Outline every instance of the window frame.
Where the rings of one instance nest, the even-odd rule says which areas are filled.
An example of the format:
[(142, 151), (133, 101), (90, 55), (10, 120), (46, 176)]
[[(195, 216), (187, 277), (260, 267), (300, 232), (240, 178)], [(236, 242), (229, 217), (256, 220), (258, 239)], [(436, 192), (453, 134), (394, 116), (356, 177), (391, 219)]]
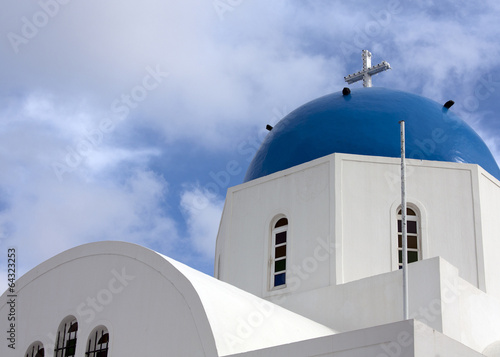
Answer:
[[(72, 357), (76, 356), (77, 345), (78, 339), (78, 320), (73, 316), (68, 316), (61, 322), (57, 331), (56, 342), (54, 348), (54, 357)], [(73, 354), (68, 354), (67, 355), (68, 351), (73, 351)], [(62, 344), (61, 341), (61, 333), (62, 335)], [(67, 342), (71, 341), (71, 345)]]
[(36, 342), (31, 343), (29, 347), (27, 349), (24, 355), (26, 357), (41, 357), (45, 356), (45, 350), (42, 342), (38, 341), (34, 341)]
[[(278, 290), (283, 289), (287, 287), (287, 263), (289, 256), (289, 221), (287, 217), (283, 215), (280, 215), (272, 221), (270, 243), (270, 259), (269, 290)], [(276, 280), (276, 276), (284, 273), (284, 284), (275, 285)], [(284, 232), (286, 233), (286, 237), (284, 242), (278, 243), (276, 241), (277, 235)], [(276, 258), (276, 249), (281, 247), (285, 247), (285, 255)], [(284, 269), (276, 271), (276, 262), (280, 261), (284, 261), (285, 263)], [(281, 220), (286, 219), (286, 224), (276, 227)]]
[[(410, 237), (416, 237), (417, 248), (411, 248), (407, 245), (407, 251), (408, 255), (412, 252), (417, 252), (417, 260), (410, 261), (408, 257), (408, 264), (422, 260), (422, 240), (421, 215), (419, 210), (412, 204), (408, 204), (407, 206), (407, 242)], [(396, 244), (397, 248), (396, 253), (396, 261), (398, 269), (402, 269), (402, 261), (400, 261), (400, 255), (402, 258), (402, 210), (401, 206), (398, 206), (396, 212)], [(408, 222), (415, 222), (416, 233), (408, 232)], [(411, 211), (415, 214), (410, 214), (408, 211)], [(401, 238), (401, 246), (400, 243), (400, 236)]]
[[(93, 329), (89, 335), (87, 341), (86, 348), (85, 357), (106, 357), (109, 353), (110, 335), (109, 331), (106, 326), (100, 325)], [(105, 337), (107, 335), (107, 341), (100, 343), (101, 339)]]

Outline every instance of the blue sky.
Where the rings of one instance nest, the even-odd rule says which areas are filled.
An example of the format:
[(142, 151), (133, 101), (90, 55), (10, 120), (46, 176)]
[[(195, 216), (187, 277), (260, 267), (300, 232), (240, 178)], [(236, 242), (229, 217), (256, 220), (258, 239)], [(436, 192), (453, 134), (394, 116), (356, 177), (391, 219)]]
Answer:
[[(212, 275), (214, 245), (227, 187), (241, 183), (250, 159), (265, 134), (265, 124), (273, 124), (302, 103), (344, 88), (343, 76), (361, 69), (361, 49), (371, 50), (374, 64), (386, 59), (393, 69), (373, 78), (374, 85), (417, 93), (443, 103), (452, 98), (456, 103), (452, 109), (479, 132), (498, 161), (500, 157), (500, 123), (496, 117), (500, 104), (500, 3), (493, 1), (286, 1), (242, 0), (122, 1), (42, 0), (5, 2), (0, 17), (0, 252), (5, 258), (8, 247), (16, 247), (18, 255), (18, 276), (58, 253), (84, 243), (103, 240), (123, 240), (146, 246)], [(0, 266), (0, 287), (6, 287), (6, 262)]]

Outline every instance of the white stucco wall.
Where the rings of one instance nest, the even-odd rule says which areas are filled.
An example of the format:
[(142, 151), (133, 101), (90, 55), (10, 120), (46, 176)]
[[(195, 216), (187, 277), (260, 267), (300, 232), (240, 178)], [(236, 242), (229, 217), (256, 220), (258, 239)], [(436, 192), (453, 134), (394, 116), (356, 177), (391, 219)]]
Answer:
[(278, 356), (301, 357), (404, 357), (428, 357), (432, 356), (449, 357), (478, 357), (483, 356), (478, 352), (473, 350), (418, 321), (408, 320), (360, 330), (342, 333), (327, 337), (271, 348), (234, 355), (234, 357), (271, 357)]
[[(397, 209), (400, 203), (400, 163), (398, 159), (342, 154), (333, 154), (229, 189), (217, 241), (217, 256), (216, 273), (221, 279), (259, 296), (266, 296), (319, 288), (328, 285), (353, 281), (398, 269), (397, 258)], [(475, 286), (485, 290), (485, 275), (482, 249), (483, 239), (488, 248), (487, 262), (490, 272), (500, 256), (498, 245), (499, 221), (493, 218), (493, 212), (498, 212), (500, 189), (498, 181), (489, 176), (489, 183), (478, 180), (478, 172), (485, 172), (476, 165), (414, 160), (408, 160), (408, 177), (407, 184), (408, 204), (420, 215), (421, 259), (440, 256), (458, 268), (460, 276)], [(281, 213), (289, 218), (288, 277), (299, 276), (302, 282), (298, 288), (291, 278), (287, 288), (276, 291), (269, 291), (270, 240), (272, 219)], [(331, 247), (327, 258), (316, 258), (322, 246)], [(500, 286), (495, 286), (496, 272), (488, 279), (490, 288), (500, 290)]]
[[(301, 262), (305, 256), (313, 256), (316, 245), (313, 243), (318, 239), (329, 241), (331, 214), (330, 186), (332, 182), (329, 178), (331, 169), (329, 160), (321, 163), (306, 164), (305, 169), (296, 171), (293, 175), (284, 175), (269, 179), (263, 184), (258, 184), (259, 180), (245, 185), (245, 189), (231, 188), (226, 199), (226, 207), (221, 222), (216, 257), (220, 256), (222, 270), (219, 273), (220, 279), (259, 296), (266, 296), (270, 295), (268, 270), (269, 264), (271, 226), (275, 217), (280, 214), (285, 215), (289, 220), (288, 253), (290, 262)], [(310, 289), (330, 285), (330, 273), (329, 262), (325, 260), (322, 264), (322, 269), (318, 269), (314, 280), (306, 282), (303, 288)]]
[(487, 173), (482, 170), (479, 173), (480, 208), (482, 241), (483, 249), (478, 252), (484, 254), (485, 286), (486, 292), (500, 299), (500, 268), (499, 270), (500, 259), (500, 182)]
[[(341, 184), (336, 186), (341, 195), (340, 215), (341, 235), (335, 238), (342, 240), (342, 275), (339, 280), (343, 283), (397, 269), (396, 240), (396, 209), (400, 204), (400, 164), (398, 159), (339, 156)], [(441, 256), (459, 268), (461, 276), (477, 286), (477, 264), (475, 250), (475, 221), (472, 186), (473, 165), (462, 165), (408, 159), (407, 202), (420, 213), (422, 226), (422, 258)]]
[[(402, 295), (402, 272), (398, 270), (346, 283), (284, 296), (271, 297), (270, 300), (321, 323), (341, 331), (350, 331), (399, 321), (403, 318)], [(410, 317), (420, 320), (429, 326), (439, 331), (443, 331), (440, 306), (431, 306), (431, 302), (440, 301), (441, 297), (441, 274), (442, 264), (450, 265), (439, 258), (434, 258), (409, 265), (409, 296)]]
[[(500, 300), (483, 292), (458, 276), (458, 269), (438, 256), (429, 259), (409, 264), (409, 317), (419, 321), (431, 328), (479, 352), (500, 338)], [(288, 309), (340, 331), (354, 331), (369, 327), (401, 321), (403, 312), (402, 301), (402, 274), (399, 270), (343, 284), (282, 296), (273, 297), (269, 299)]]
[[(46, 357), (53, 355), (53, 347), (58, 326), (69, 315), (76, 317), (79, 325), (76, 356), (84, 356), (89, 334), (98, 325), (105, 325), (110, 333), (109, 356), (222, 356), (331, 335), (336, 331), (326, 327), (232, 286), (143, 247), (123, 242), (98, 242), (84, 245), (62, 253), (39, 265), (18, 280), (16, 286), (17, 297), (16, 302), (16, 349), (11, 351), (6, 343), (0, 344), (0, 356), (21, 356), (32, 342), (39, 341), (43, 342)], [(0, 315), (5, 323), (9, 309), (7, 292), (0, 299)]]
[[(46, 356), (52, 356), (58, 326), (65, 317), (72, 315), (77, 318), (78, 326), (76, 356), (84, 356), (88, 337), (95, 326), (105, 325), (110, 333), (109, 356), (152, 356), (168, 347), (173, 355), (203, 356), (216, 354), (216, 348), (209, 324), (200, 302), (189, 283), (183, 276), (159, 255), (147, 249), (131, 244), (112, 242), (101, 242), (87, 245), (67, 251), (44, 262), (17, 280), (17, 349), (13, 350), (7, 348), (5, 343), (0, 344), (0, 356), (21, 356), (31, 343), (38, 340), (43, 342)], [(8, 306), (4, 304), (7, 300), (5, 293), (0, 300), (0, 315), (3, 321)]]
[[(397, 209), (400, 203), (400, 159), (340, 154), (333, 154), (229, 189), (216, 247), (220, 263), (216, 272), (221, 279), (340, 331), (347, 331), (401, 320), (401, 285), (397, 254)], [(443, 284), (444, 275), (456, 284), (460, 281), (471, 288), (470, 295), (490, 293), (491, 310), (495, 312), (500, 286), (499, 266), (500, 256), (500, 220), (496, 219), (500, 208), (500, 182), (476, 165), (415, 160), (408, 160), (407, 192), (409, 205), (420, 214), (421, 261), (409, 269), (418, 270), (411, 282), (412, 296), (410, 303), (413, 313), (423, 315), (430, 304), (437, 304), (440, 316), (443, 296), (450, 293)], [(444, 318), (425, 318), (425, 323), (448, 336), (465, 343), (479, 352), (486, 342), (476, 342), (472, 335), (483, 331), (478, 321), (473, 322), (468, 312), (461, 309), (466, 294), (442, 305)], [(279, 213), (289, 218), (289, 235), (286, 288), (273, 290), (269, 288), (271, 221)], [(483, 334), (483, 340), (493, 343), (495, 339), (490, 332)]]

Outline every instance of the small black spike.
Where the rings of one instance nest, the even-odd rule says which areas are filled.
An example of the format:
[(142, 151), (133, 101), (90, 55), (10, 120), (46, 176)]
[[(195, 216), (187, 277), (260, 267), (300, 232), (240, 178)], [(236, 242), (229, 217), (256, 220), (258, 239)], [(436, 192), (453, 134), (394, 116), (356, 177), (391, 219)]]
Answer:
[(351, 92), (349, 88), (348, 87), (344, 87), (342, 91), (343, 96), (346, 96), (350, 94)]
[(274, 128), (270, 125), (268, 124), (267, 123), (266, 128), (269, 132), (270, 131)]
[(444, 105), (444, 107), (448, 109), (452, 107), (453, 106), (455, 102), (452, 100), (448, 100)]

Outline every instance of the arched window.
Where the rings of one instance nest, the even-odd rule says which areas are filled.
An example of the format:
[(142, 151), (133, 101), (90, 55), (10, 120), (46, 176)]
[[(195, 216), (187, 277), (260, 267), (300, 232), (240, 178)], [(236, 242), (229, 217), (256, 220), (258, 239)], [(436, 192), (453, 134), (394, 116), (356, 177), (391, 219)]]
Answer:
[[(421, 254), (419, 224), (419, 217), (413, 209), (407, 207), (407, 255), (407, 259), (408, 263), (412, 263), (421, 259)], [(399, 269), (402, 269), (402, 222), (401, 209), (399, 209), (398, 214), (398, 249)]]
[(86, 354), (84, 355), (87, 357), (108, 357), (109, 341), (109, 333), (106, 327), (102, 326), (99, 326), (93, 330), (88, 338)]
[(78, 323), (75, 317), (71, 316), (67, 316), (60, 325), (56, 337), (56, 344), (54, 350), (54, 357), (68, 357), (75, 356), (77, 339)]
[(287, 218), (280, 218), (275, 224), (272, 230), (272, 235), (271, 280), (271, 284), (272, 288), (277, 287), (284, 287), (286, 283), (287, 238), (288, 224)]
[(28, 348), (25, 354), (25, 357), (43, 357), (45, 356), (43, 344), (39, 341), (32, 343)]

